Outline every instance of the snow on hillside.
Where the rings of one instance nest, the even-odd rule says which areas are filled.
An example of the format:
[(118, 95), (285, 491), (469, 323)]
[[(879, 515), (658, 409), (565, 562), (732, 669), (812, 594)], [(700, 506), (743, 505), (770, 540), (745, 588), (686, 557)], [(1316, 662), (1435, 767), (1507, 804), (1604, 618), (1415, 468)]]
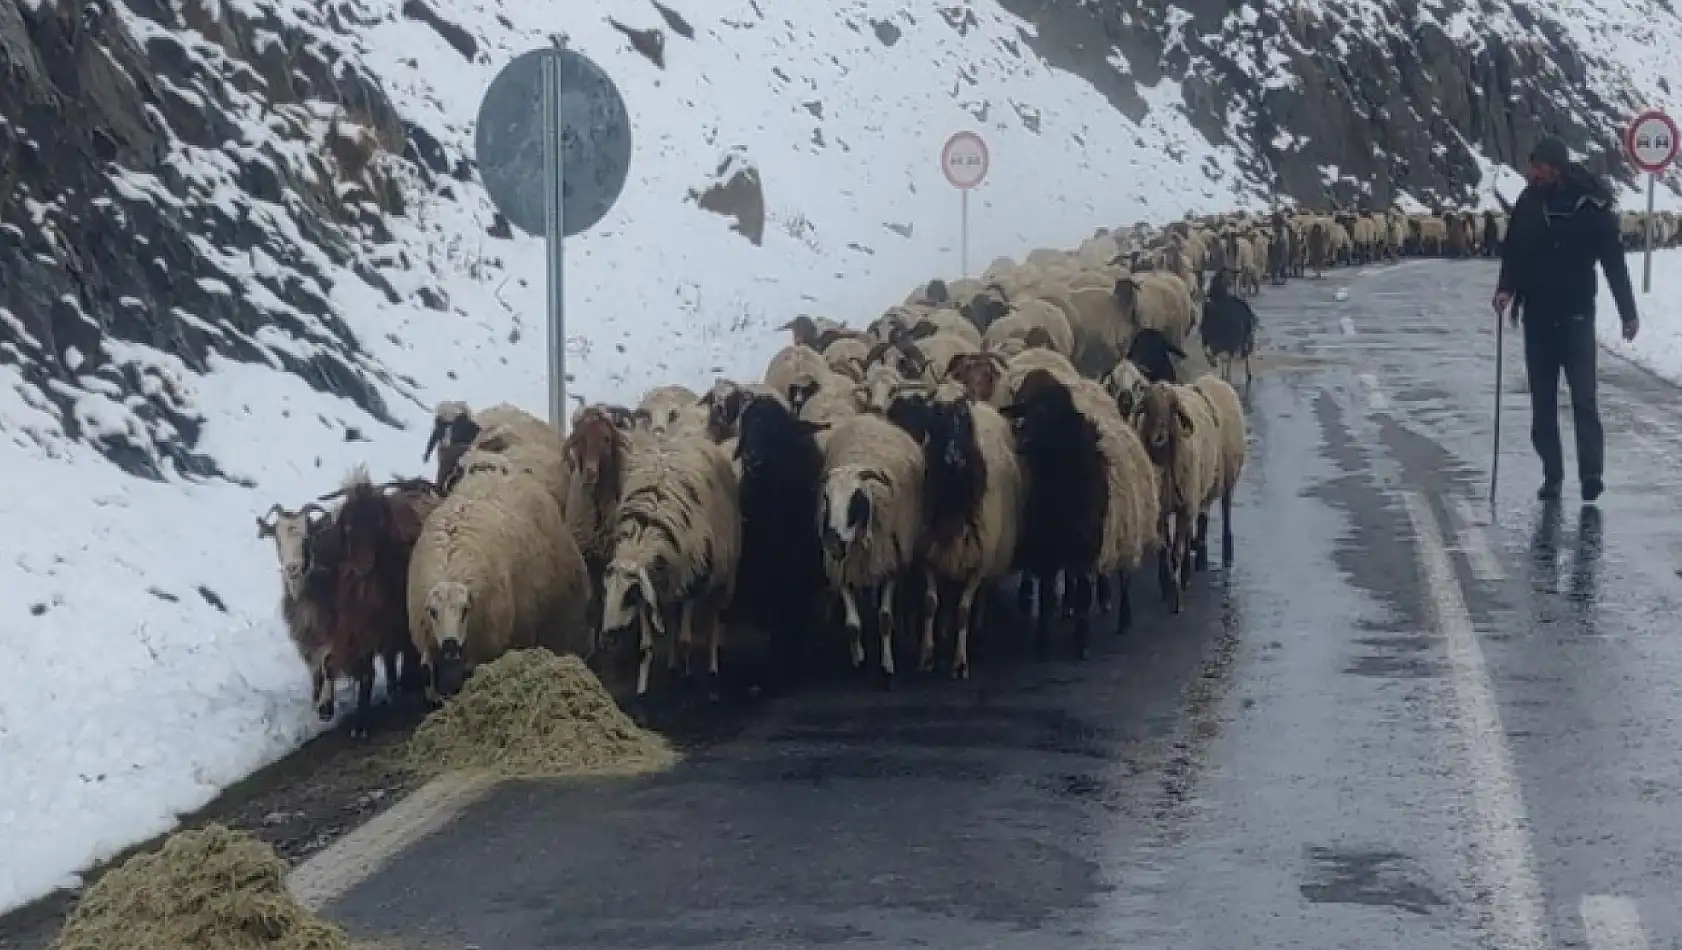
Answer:
[(1654, 251), (1651, 290), (1648, 294), (1641, 294), (1642, 252), (1630, 253), (1627, 258), (1641, 323), (1636, 339), (1627, 343), (1623, 340), (1615, 302), (1602, 278), (1597, 306), (1597, 337), (1610, 352), (1626, 359), (1671, 382), (1682, 385), (1682, 318), (1677, 317), (1682, 311), (1682, 249), (1661, 249)]
[[(606, 14), (634, 29), (666, 24), (650, 3), (553, 2), (444, 0), (438, 14), (470, 32), (479, 53), (470, 61), (430, 26), (400, 16), (401, 0), (365, 0), (353, 51), (381, 77), (403, 117), (430, 132), (452, 158), (469, 148), (477, 98), (498, 67), (560, 25), (618, 81), (636, 122), (635, 158), (624, 197), (596, 231), (569, 244), (571, 391), (595, 399), (632, 399), (658, 381), (704, 385), (717, 373), (755, 375), (781, 338), (771, 328), (803, 310), (861, 320), (929, 276), (955, 273), (958, 200), (935, 166), (941, 140), (960, 127), (984, 132), (994, 157), (991, 177), (972, 202), (971, 267), (1039, 245), (1071, 245), (1095, 228), (1240, 205), (1234, 153), (1209, 147), (1185, 119), (1172, 81), (1154, 87), (1150, 116), (1134, 126), (1082, 81), (1044, 68), (1017, 40), (1029, 26), (981, 0), (953, 14), (905, 14), (892, 2), (786, 5), (673, 0), (695, 38), (668, 32), (662, 69), (634, 51)], [(442, 282), (447, 309), (396, 304), (348, 271), (333, 267), (334, 304), (389, 377), (385, 401), (409, 429), (402, 432), (277, 370), (213, 358), (204, 374), (144, 346), (129, 349), (208, 418), (200, 450), (255, 486), (132, 479), (66, 432), (38, 391), (0, 364), (0, 524), (0, 633), (11, 672), (0, 704), (0, 911), (75, 881), (76, 872), (155, 832), (317, 732), (303, 671), (275, 617), (278, 586), (270, 543), (256, 539), (252, 518), (277, 500), (293, 506), (333, 487), (352, 464), (367, 462), (376, 477), (417, 471), (431, 405), (444, 398), (544, 406), (542, 251), (537, 241), (488, 237), (493, 212), (477, 185), (450, 181), (453, 199), (413, 189), (407, 217), (387, 220), (411, 269), (373, 260), (405, 299), (424, 276)], [(730, 162), (759, 169), (767, 211), (762, 247), (685, 197)], [(74, 409), (89, 435), (146, 424), (89, 378)], [(217, 11), (253, 4), (333, 45), (350, 41), (323, 26), (314, 0), (223, 0)], [(226, 201), (236, 180), (214, 155), (177, 146), (170, 164)], [(253, 256), (221, 260), (238, 294), (268, 293), (250, 278), (281, 263)], [(109, 11), (140, 37), (160, 29), (113, 0)], [(240, 131), (248, 146), (271, 134), (254, 112)], [(126, 188), (145, 190), (147, 176), (129, 173)]]

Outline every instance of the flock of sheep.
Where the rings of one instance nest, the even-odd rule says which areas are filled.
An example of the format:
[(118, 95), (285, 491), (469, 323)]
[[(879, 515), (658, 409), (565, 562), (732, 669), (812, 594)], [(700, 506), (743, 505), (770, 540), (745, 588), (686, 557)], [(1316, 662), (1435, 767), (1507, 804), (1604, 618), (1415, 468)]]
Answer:
[[(1036, 614), (1035, 649), (1045, 656), (1056, 619), (1070, 620), (1074, 653), (1085, 656), (1091, 608), (1116, 606), (1118, 632), (1132, 622), (1127, 577), (1154, 556), (1161, 595), (1175, 612), (1194, 572), (1206, 568), (1208, 513), (1219, 503), (1223, 561), (1232, 558), (1231, 503), (1247, 457), (1247, 420), (1230, 369), (1254, 353), (1258, 326), (1245, 298), (1292, 275), (1413, 254), (1492, 254), (1503, 218), (1392, 213), (1230, 215), (1097, 233), (1074, 251), (1033, 250), (1022, 262), (999, 258), (977, 279), (929, 282), (861, 330), (805, 315), (786, 324), (794, 339), (772, 358), (760, 383), (720, 379), (702, 393), (674, 384), (650, 390), (637, 406), (580, 405), (564, 438), (542, 420), (508, 404), (475, 411), (458, 401), (441, 404), (422, 458), (438, 453), (436, 476), (374, 484), (360, 468), (336, 491), (293, 511), (277, 504), (258, 520), (259, 537), (272, 538), (282, 571), (284, 619), (313, 680), (319, 716), (334, 718), (336, 682), (347, 675), (359, 685), (352, 733), (368, 732), (377, 659), (389, 685), (439, 701), (459, 690), (471, 669), (511, 649), (538, 646), (587, 657), (635, 661), (637, 698), (647, 695), (657, 643), (666, 641), (668, 668), (689, 675), (694, 648), (704, 643), (708, 681), (716, 697), (723, 648), (747, 630), (764, 636), (779, 685), (798, 679), (831, 612), (839, 612), (853, 666), (867, 669), (866, 616), (874, 616), (875, 665), (888, 683), (896, 673), (895, 634), (915, 635), (917, 668), (932, 671), (945, 641), (953, 677), (970, 674), (969, 640), (991, 585), (1018, 574), (1021, 607)], [(1180, 382), (1194, 332), (1216, 373)]]

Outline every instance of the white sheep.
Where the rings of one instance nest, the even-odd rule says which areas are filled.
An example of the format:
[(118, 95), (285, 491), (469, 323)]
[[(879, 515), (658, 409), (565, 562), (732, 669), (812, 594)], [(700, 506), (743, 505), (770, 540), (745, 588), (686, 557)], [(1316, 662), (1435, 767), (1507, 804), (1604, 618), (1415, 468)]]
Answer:
[(640, 699), (648, 693), (655, 637), (666, 633), (665, 610), (678, 607), (681, 619), (678, 637), (671, 643), (670, 666), (688, 672), (689, 650), (697, 632), (707, 637), (709, 688), (716, 699), (719, 687), (719, 653), (723, 637), (721, 614), (733, 597), (742, 540), (738, 480), (728, 449), (696, 435), (657, 438), (627, 456), (619, 505), (616, 513), (614, 554), (604, 570), (602, 630), (619, 632), (637, 624), (639, 641), (636, 695)]
[(707, 411), (699, 405), (699, 397), (692, 389), (681, 385), (671, 384), (653, 388), (646, 393), (637, 408), (637, 412), (645, 415), (652, 432), (663, 433), (669, 430), (686, 429), (694, 431), (704, 430), (707, 422)]
[(895, 671), (893, 643), (893, 607), (895, 586), (916, 556), (922, 518), (924, 464), (921, 448), (904, 430), (876, 414), (862, 414), (844, 419), (830, 430), (824, 444), (825, 464), (819, 528), (825, 553), (825, 575), (842, 600), (854, 667), (862, 669), (866, 661), (858, 596), (868, 591), (876, 591), (881, 648), (880, 666), (885, 684), (890, 684)]
[(764, 374), (764, 385), (785, 399), (790, 398), (790, 388), (802, 374), (817, 377), (829, 371), (829, 365), (818, 351), (801, 344), (793, 344), (783, 348), (770, 359)]
[[(1218, 462), (1216, 466), (1214, 494), (1221, 502), (1223, 563), (1230, 564), (1234, 557), (1231, 515), (1233, 497), (1247, 457), (1248, 440), (1247, 423), (1238, 393), (1231, 384), (1212, 374), (1207, 374), (1192, 382), (1192, 388), (1203, 395), (1209, 403), (1218, 433)], [(1207, 549), (1206, 536), (1209, 505), (1214, 501), (1209, 498), (1198, 518), (1195, 537), (1197, 570), (1207, 568)]]
[(584, 563), (555, 499), (541, 481), (518, 473), (506, 476), (480, 475), (462, 482), (426, 520), (410, 560), (407, 594), (410, 635), (424, 665), (432, 670), (431, 698), (455, 693), (470, 670), (510, 649), (538, 646), (588, 657), (592, 649), (587, 616), (589, 590)]
[(1160, 479), (1160, 520), (1158, 533), (1163, 545), (1159, 576), (1163, 597), (1175, 613), (1181, 611), (1181, 590), (1188, 586), (1193, 565), (1194, 524), (1221, 489), (1222, 446), (1212, 403), (1200, 391), (1189, 385), (1155, 382), (1146, 387), (1135, 412), (1134, 423)]

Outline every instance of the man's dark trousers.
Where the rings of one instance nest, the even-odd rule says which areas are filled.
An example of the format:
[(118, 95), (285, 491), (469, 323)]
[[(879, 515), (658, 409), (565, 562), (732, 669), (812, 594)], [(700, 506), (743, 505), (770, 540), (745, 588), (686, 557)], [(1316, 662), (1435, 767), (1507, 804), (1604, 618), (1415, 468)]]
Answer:
[(1596, 399), (1596, 344), (1593, 315), (1558, 316), (1527, 307), (1524, 316), (1525, 356), (1533, 415), (1531, 429), (1532, 444), (1543, 465), (1545, 482), (1562, 484), (1564, 473), (1563, 453), (1559, 429), (1558, 380), (1563, 371), (1571, 394), (1579, 478), (1584, 481), (1602, 477), (1604, 460), (1604, 437)]

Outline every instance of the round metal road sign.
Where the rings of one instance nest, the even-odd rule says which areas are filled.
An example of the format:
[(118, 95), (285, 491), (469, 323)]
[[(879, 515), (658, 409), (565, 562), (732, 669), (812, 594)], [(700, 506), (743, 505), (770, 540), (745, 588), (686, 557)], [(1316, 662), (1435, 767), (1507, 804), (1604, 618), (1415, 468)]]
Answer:
[(1647, 110), (1636, 116), (1630, 123), (1625, 132), (1625, 148), (1632, 162), (1638, 169), (1651, 174), (1656, 174), (1662, 171), (1674, 161), (1682, 144), (1676, 122), (1660, 110)]
[(481, 178), (494, 204), (513, 225), (537, 237), (545, 233), (544, 127), (542, 62), (545, 56), (558, 57), (560, 92), (558, 111), (561, 123), (563, 234), (571, 237), (596, 225), (615, 204), (627, 179), (631, 155), (631, 125), (625, 102), (611, 78), (594, 62), (575, 50), (546, 47), (524, 52), (509, 62), (492, 80), (479, 107), (475, 132), (475, 150)]
[(989, 154), (984, 141), (975, 132), (961, 131), (950, 137), (942, 148), (941, 159), (942, 170), (949, 183), (960, 189), (970, 189), (979, 185), (986, 177), (989, 167)]

